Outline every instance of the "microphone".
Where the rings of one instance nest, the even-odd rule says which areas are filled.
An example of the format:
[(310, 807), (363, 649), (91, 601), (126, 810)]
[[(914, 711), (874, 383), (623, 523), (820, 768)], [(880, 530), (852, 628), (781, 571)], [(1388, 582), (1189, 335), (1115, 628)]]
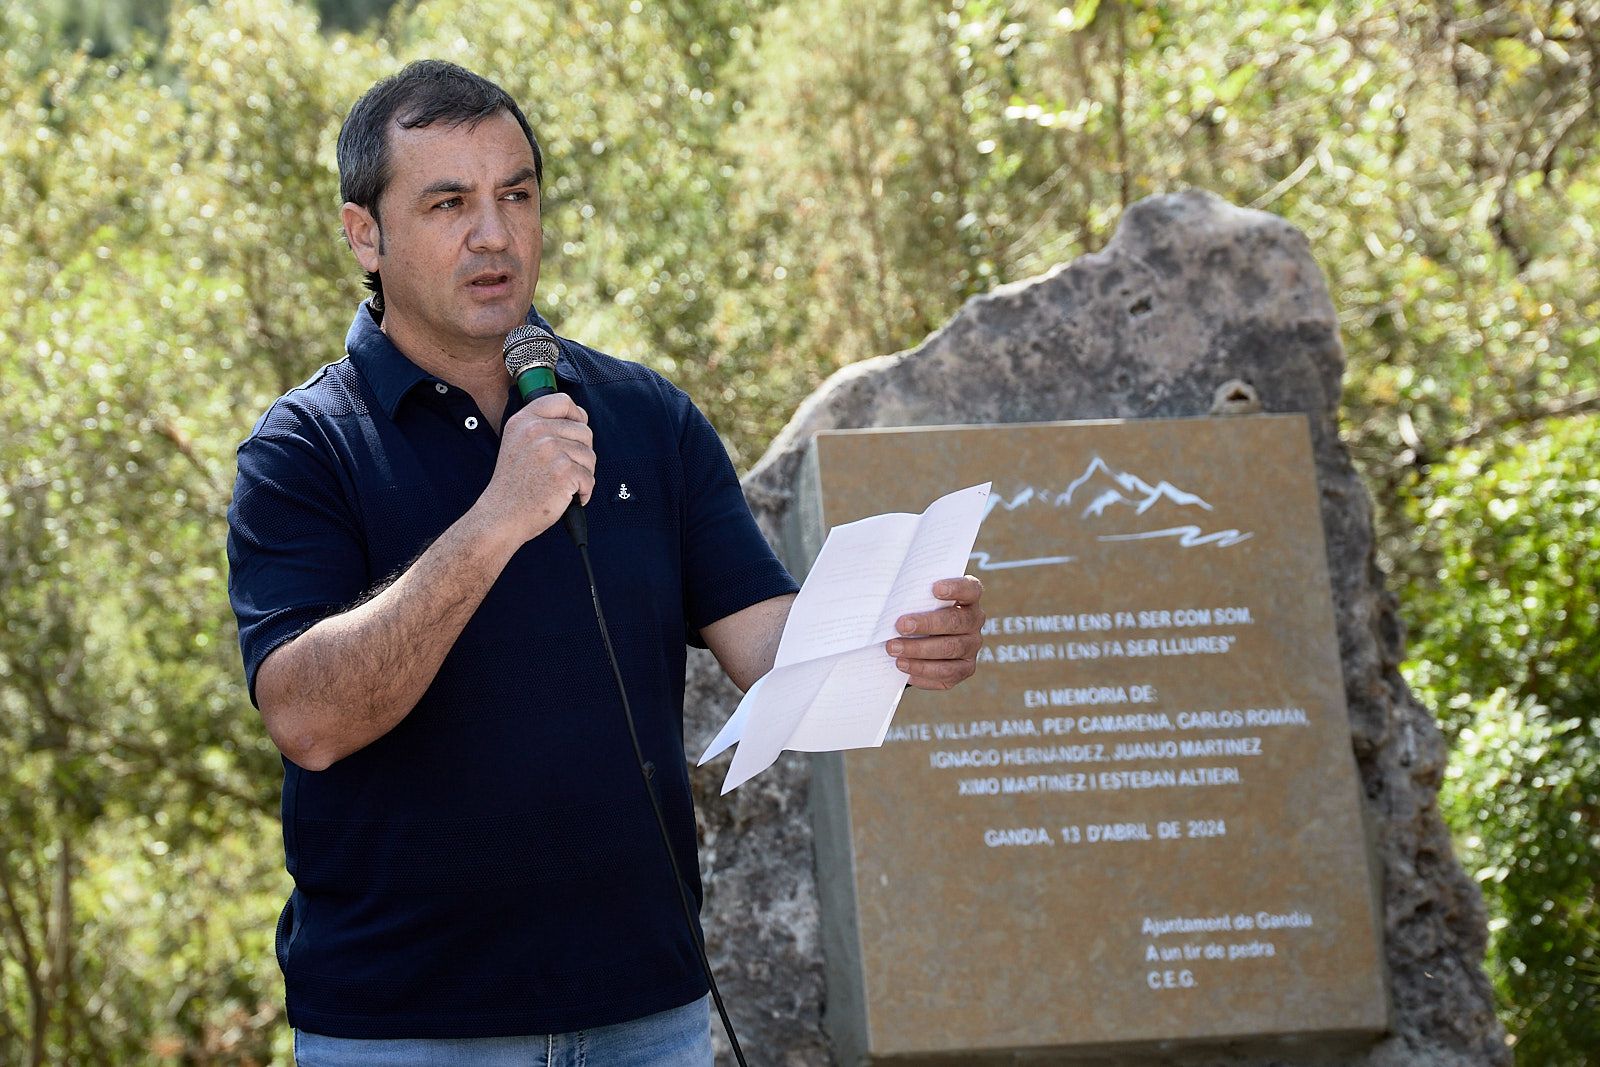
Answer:
[[(654, 766), (645, 762), (623, 679), (602, 612), (596, 582), (587, 549), (587, 527), (585, 511), (575, 496), (564, 512), (563, 520), (578, 549), (587, 575), (599, 632), (612, 669), (632, 744), (644, 784), (666, 851), (673, 879), (686, 921), (720, 1016), (740, 1067), (746, 1062), (724, 1004), (705, 949), (704, 940), (693, 913), (652, 778)], [(555, 370), (559, 349), (555, 336), (540, 326), (522, 325), (509, 333), (504, 342), (505, 364), (525, 402), (559, 391)]]
[[(548, 331), (536, 325), (523, 325), (510, 332), (506, 337), (503, 348), (505, 364), (525, 403), (559, 391), (555, 370), (559, 349), (555, 337)], [(563, 522), (574, 542), (580, 549), (586, 547), (588, 542), (586, 515), (581, 504), (575, 495), (563, 514)]]

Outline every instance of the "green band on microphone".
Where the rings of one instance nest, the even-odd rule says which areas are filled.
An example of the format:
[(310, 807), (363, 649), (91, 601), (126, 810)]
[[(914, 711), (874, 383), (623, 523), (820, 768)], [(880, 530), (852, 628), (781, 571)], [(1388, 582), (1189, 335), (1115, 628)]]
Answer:
[(557, 389), (557, 380), (552, 368), (541, 366), (532, 366), (521, 372), (516, 378), (516, 385), (524, 402), (540, 389), (553, 391)]

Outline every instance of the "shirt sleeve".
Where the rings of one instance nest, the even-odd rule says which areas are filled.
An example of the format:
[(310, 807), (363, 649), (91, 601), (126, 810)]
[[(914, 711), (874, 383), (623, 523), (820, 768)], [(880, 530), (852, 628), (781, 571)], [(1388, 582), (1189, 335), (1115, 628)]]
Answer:
[(680, 448), (685, 480), (685, 520), (682, 545), (682, 567), (685, 596), (685, 619), (688, 643), (706, 648), (700, 629), (755, 603), (799, 589), (764, 537), (752, 515), (727, 452), (712, 425), (684, 393), (677, 396), (684, 409)]
[(323, 619), (354, 604), (366, 589), (366, 543), (330, 458), (306, 433), (278, 431), (269, 436), (254, 435), (239, 448), (237, 481), (228, 514), (229, 594), (238, 622), (240, 644), (250, 699), (257, 707), (256, 680), (259, 667), (271, 652)]

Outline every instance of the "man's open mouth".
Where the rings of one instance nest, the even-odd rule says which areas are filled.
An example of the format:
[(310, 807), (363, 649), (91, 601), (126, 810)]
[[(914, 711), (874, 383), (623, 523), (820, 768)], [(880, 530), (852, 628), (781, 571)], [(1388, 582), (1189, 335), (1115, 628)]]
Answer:
[(474, 278), (468, 283), (473, 286), (484, 287), (490, 287), (506, 283), (510, 278), (509, 273), (487, 273)]

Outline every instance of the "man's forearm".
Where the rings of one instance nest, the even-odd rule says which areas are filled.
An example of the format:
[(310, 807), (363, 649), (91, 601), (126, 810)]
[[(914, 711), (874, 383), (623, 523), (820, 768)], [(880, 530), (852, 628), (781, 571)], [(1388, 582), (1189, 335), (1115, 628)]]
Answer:
[[(907, 676), (907, 686), (936, 691), (950, 689), (974, 673), (985, 616), (979, 605), (983, 587), (976, 578), (962, 577), (934, 582), (931, 592), (949, 605), (929, 611), (908, 613), (895, 620), (897, 636), (885, 642), (884, 650)], [(702, 629), (702, 635), (730, 679), (744, 692), (771, 669), (796, 595), (790, 594), (760, 602)]]
[(376, 595), (352, 609), (323, 620), (267, 657), (257, 674), (257, 697), (268, 732), (284, 755), (308, 770), (321, 770), (384, 735), (409, 714), (433, 680), (444, 658), (518, 546), (475, 507), (449, 528), (398, 578)]
[(702, 637), (729, 677), (741, 691), (746, 691), (760, 678), (771, 670), (787, 619), (796, 595), (790, 593), (759, 602), (703, 628)]

